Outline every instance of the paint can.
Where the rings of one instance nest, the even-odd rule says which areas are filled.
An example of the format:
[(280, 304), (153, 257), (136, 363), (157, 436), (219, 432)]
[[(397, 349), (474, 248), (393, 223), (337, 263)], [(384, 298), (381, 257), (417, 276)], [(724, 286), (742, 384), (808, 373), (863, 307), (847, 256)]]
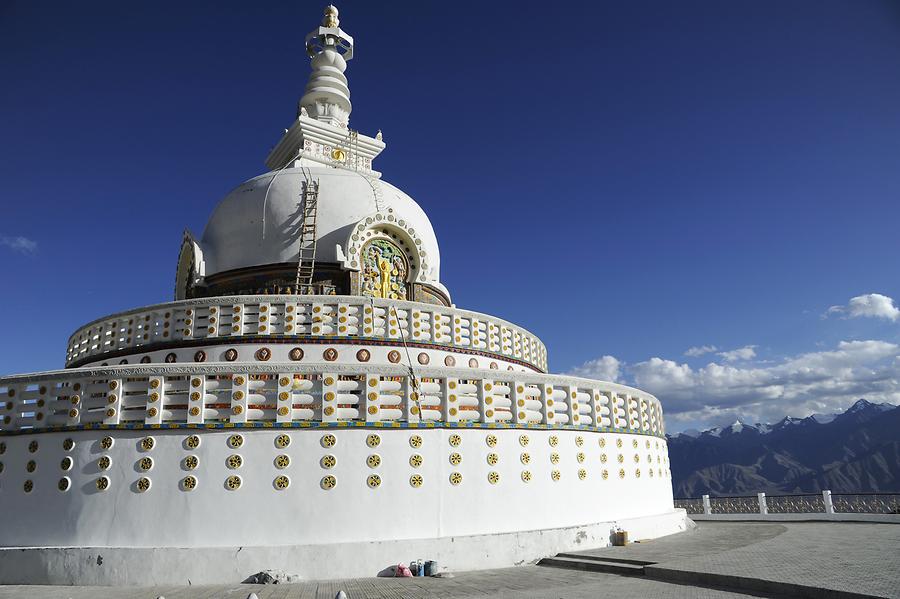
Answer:
[(425, 567), (424, 576), (434, 576), (438, 571), (438, 563), (433, 560), (427, 560), (425, 563)]

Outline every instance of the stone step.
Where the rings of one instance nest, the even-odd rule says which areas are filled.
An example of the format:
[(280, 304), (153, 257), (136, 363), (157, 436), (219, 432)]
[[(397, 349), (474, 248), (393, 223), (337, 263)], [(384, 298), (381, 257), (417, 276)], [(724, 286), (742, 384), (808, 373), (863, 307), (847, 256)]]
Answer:
[(644, 566), (635, 564), (595, 559), (584, 559), (581, 557), (572, 557), (554, 556), (556, 557), (544, 558), (537, 565), (569, 569), (574, 569), (598, 572), (611, 573), (627, 576), (644, 576)]
[(576, 559), (618, 563), (629, 564), (641, 566), (654, 565), (656, 562), (614, 557), (606, 555), (595, 555), (583, 553), (566, 553), (565, 552), (557, 555), (556, 557), (562, 557)]

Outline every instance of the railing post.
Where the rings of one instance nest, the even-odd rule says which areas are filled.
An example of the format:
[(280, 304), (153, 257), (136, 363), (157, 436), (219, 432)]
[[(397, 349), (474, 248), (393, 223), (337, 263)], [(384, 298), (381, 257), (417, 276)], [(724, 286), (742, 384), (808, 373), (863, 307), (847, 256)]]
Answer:
[(703, 509), (703, 513), (707, 515), (711, 514), (711, 508), (710, 499), (709, 495), (702, 495)]
[(823, 490), (823, 500), (826, 514), (834, 514), (834, 509), (831, 492), (830, 490)]
[(767, 515), (768, 513), (766, 498), (765, 493), (758, 493), (759, 513), (762, 515)]

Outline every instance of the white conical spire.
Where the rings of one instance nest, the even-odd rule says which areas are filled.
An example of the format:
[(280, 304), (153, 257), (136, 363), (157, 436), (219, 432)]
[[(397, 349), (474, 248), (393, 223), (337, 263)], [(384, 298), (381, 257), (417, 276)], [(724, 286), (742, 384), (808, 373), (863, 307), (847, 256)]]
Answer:
[(334, 125), (347, 128), (352, 107), (347, 79), (344, 74), (346, 63), (353, 55), (353, 38), (339, 28), (338, 11), (332, 4), (324, 9), (322, 25), (306, 36), (306, 48), (311, 60), (312, 70), (304, 94), (299, 103), (298, 113)]

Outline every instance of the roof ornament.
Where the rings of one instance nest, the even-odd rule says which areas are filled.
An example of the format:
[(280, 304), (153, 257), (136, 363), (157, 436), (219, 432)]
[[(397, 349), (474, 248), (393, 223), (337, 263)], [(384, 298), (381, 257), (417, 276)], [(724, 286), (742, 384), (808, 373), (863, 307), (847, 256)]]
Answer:
[(347, 79), (344, 73), (347, 61), (353, 58), (353, 38), (339, 28), (338, 8), (328, 4), (324, 10), (324, 17), (320, 26), (308, 34), (305, 39), (307, 53), (311, 59), (312, 72), (298, 107), (298, 116), (305, 110), (310, 118), (343, 128), (347, 128), (352, 107)]

